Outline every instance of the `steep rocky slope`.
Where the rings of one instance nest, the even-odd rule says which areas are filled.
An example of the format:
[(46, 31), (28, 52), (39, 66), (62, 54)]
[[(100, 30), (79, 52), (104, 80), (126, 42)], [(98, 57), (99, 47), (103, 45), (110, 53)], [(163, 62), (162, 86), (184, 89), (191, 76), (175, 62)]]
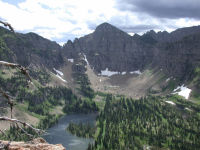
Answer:
[(107, 68), (109, 68), (109, 70), (122, 72), (125, 71), (131, 71), (144, 68), (145, 65), (151, 62), (152, 54), (149, 50), (150, 46), (147, 46), (141, 41), (134, 40), (131, 36), (126, 33), (107, 23), (104, 23), (99, 26), (96, 29), (93, 33), (78, 39), (75, 39), (73, 43), (69, 41), (64, 45), (63, 50), (64, 54), (69, 54), (69, 57), (74, 57), (78, 53), (85, 53), (90, 64), (93, 69), (98, 72)]
[[(64, 63), (63, 58), (61, 55), (61, 47), (55, 42), (53, 42), (42, 37), (34, 33), (23, 34), (17, 33), (15, 34), (1, 27), (0, 28), (0, 39), (4, 45), (5, 49), (7, 49), (7, 54), (10, 50), (12, 52), (12, 61), (11, 58), (7, 59), (11, 61), (17, 62), (22, 65), (24, 66), (28, 66), (31, 64), (33, 64), (48, 67), (57, 67)], [(5, 59), (7, 58), (3, 58), (3, 60)]]
[(156, 56), (154, 60), (155, 65), (159, 64), (160, 67), (164, 69), (166, 73), (175, 77), (182, 79), (182, 80), (189, 79), (193, 73), (193, 72), (196, 67), (200, 65), (200, 33), (196, 33), (185, 37), (181, 40), (169, 43), (161, 44), (155, 49), (157, 49), (155, 55)]
[(71, 58), (76, 58), (78, 53), (83, 53), (86, 55), (90, 65), (97, 73), (99, 73), (107, 68), (112, 71), (124, 72), (124, 71), (128, 72), (136, 70), (142, 70), (151, 64), (153, 68), (158, 67), (163, 70), (169, 76), (173, 76), (184, 80), (188, 78), (193, 71), (195, 67), (199, 64), (199, 60), (198, 60), (200, 53), (199, 49), (200, 45), (198, 41), (199, 39), (200, 27), (191, 27), (179, 29), (171, 33), (164, 32), (160, 32), (156, 33), (153, 30), (141, 36), (137, 35), (132, 37), (126, 33), (107, 23), (102, 23), (104, 24), (99, 25), (94, 32), (78, 39), (75, 39), (74, 42), (69, 41), (64, 45), (63, 50), (64, 55)]
[(159, 42), (173, 42), (178, 41), (185, 37), (186, 36), (192, 35), (198, 33), (200, 33), (200, 26), (194, 26), (192, 27), (187, 27), (178, 29), (170, 33), (169, 33), (166, 31), (156, 33), (154, 30), (151, 30), (143, 35), (142, 37), (149, 36), (153, 38), (155, 40)]
[(73, 41), (68, 41), (62, 48), (56, 43), (43, 38), (35, 33), (21, 34), (17, 33), (16, 35), (1, 27), (0, 30), (1, 43), (1, 47), (8, 50), (4, 50), (4, 57), (1, 53), (1, 60), (8, 56), (10, 61), (12, 55), (12, 61), (16, 61), (21, 64), (27, 66), (31, 64), (47, 67), (48, 69), (58, 68), (64, 65), (66, 58), (79, 59), (79, 53), (85, 54), (91, 67), (95, 70), (96, 73), (100, 73), (107, 68), (112, 71), (125, 72), (129, 72), (137, 70), (142, 70), (149, 66), (162, 68), (167, 75), (176, 77), (184, 80), (188, 78), (193, 71), (195, 67), (199, 65), (200, 47), (199, 40), (200, 30), (200, 26), (178, 29), (172, 33), (162, 32), (155, 33), (154, 31), (150, 31), (141, 36), (137, 35), (131, 36), (117, 28), (107, 23), (100, 24), (94, 32), (78, 39), (78, 38)]

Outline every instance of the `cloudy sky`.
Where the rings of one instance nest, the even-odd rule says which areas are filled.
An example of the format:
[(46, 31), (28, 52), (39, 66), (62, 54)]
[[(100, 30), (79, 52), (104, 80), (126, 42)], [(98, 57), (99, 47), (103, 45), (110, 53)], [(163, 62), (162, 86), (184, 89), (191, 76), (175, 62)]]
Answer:
[(181, 27), (200, 25), (200, 0), (0, 0), (0, 20), (6, 21), (12, 24), (16, 31), (24, 33), (34, 32), (48, 39), (56, 41), (61, 44), (65, 42), (69, 39), (73, 40), (76, 37), (80, 37), (94, 31), (96, 26), (104, 22), (107, 22), (112, 24), (126, 32), (130, 33), (138, 33), (140, 34), (152, 29), (156, 31), (168, 30), (169, 32)]

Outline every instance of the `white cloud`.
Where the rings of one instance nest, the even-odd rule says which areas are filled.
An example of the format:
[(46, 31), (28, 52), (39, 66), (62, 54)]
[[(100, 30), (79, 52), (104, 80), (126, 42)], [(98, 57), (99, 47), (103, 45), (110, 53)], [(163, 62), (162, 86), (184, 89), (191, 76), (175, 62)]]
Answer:
[[(187, 19), (172, 19), (174, 20), (166, 19), (162, 20), (151, 16), (147, 14), (143, 14), (138, 12), (124, 11), (119, 10), (116, 6), (116, 0), (51, 0), (26, 0), (17, 4), (13, 5), (0, 0), (0, 18), (5, 20), (12, 24), (16, 31), (23, 32), (35, 32), (48, 39), (55, 40), (60, 43), (66, 42), (68, 39), (72, 39), (78, 37), (91, 33), (94, 29), (90, 28), (90, 25), (96, 26), (97, 25), (104, 22), (108, 22), (115, 25), (119, 27), (123, 26), (127, 26), (152, 25), (158, 27), (153, 29), (157, 30), (166, 30), (171, 31), (178, 27), (189, 26), (200, 24), (200, 22), (195, 20)], [(142, 33), (146, 31), (145, 29)]]
[(176, 25), (176, 26), (180, 27), (184, 27), (195, 26), (200, 25), (200, 21), (193, 19), (186, 18), (183, 18), (175, 20), (174, 21)]

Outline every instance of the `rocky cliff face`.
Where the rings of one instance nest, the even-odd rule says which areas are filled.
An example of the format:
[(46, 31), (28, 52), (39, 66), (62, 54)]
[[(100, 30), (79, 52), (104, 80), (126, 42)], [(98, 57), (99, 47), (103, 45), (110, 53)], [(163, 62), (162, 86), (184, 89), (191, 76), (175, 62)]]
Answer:
[(20, 64), (24, 66), (27, 66), (31, 64), (36, 64), (41, 66), (52, 67), (50, 68), (55, 67), (60, 65), (64, 63), (63, 58), (61, 54), (61, 47), (55, 42), (53, 42), (42, 37), (34, 33), (22, 34), (17, 33), (15, 34), (1, 27), (0, 28), (0, 39), (9, 50), (12, 51), (14, 61), (16, 61)]
[(139, 69), (144, 67), (146, 63), (150, 63), (152, 55), (149, 50), (152, 46), (146, 46), (146, 44), (141, 41), (133, 39), (131, 36), (126, 33), (107, 23), (104, 23), (99, 26), (96, 29), (93, 33), (81, 38), (77, 39), (72, 43), (73, 42), (67, 42), (67, 44), (63, 47), (63, 51), (69, 53), (71, 58), (72, 57), (76, 55), (76, 53), (83, 53), (86, 55), (89, 62), (92, 68), (93, 68), (98, 72), (107, 68), (109, 68), (109, 70), (122, 72), (125, 71), (131, 71)]
[(185, 79), (190, 78), (191, 75), (195, 67), (199, 66), (200, 64), (200, 33), (195, 33), (197, 34), (190, 35), (185, 37), (178, 41), (174, 42), (167, 43), (157, 46), (154, 61), (154, 65), (159, 64), (160, 68), (164, 69), (166, 72), (166, 73), (184, 80), (185, 77)]
[(179, 29), (171, 33), (166, 32), (159, 32), (157, 33), (152, 30), (141, 36), (137, 35), (133, 36), (133, 37), (111, 25), (107, 23), (102, 23), (104, 24), (99, 25), (93, 33), (72, 41), (68, 41), (63, 48), (63, 53), (69, 57), (76, 58), (78, 53), (84, 53), (89, 61), (90, 65), (95, 71), (99, 72), (107, 68), (112, 71), (116, 71), (121, 72), (125, 71), (127, 72), (137, 70), (141, 70), (150, 65), (154, 67), (158, 67), (164, 70), (166, 74), (176, 77), (181, 78), (189, 76), (195, 66), (199, 64), (200, 52), (200, 45), (198, 41), (200, 32), (200, 26)]
[(65, 58), (70, 58), (79, 59), (80, 55), (85, 54), (88, 61), (92, 69), (99, 73), (107, 68), (112, 71), (123, 72), (128, 72), (138, 70), (142, 70), (148, 66), (157, 67), (164, 70), (167, 75), (179, 78), (188, 77), (196, 66), (199, 65), (200, 51), (199, 34), (200, 36), (200, 26), (179, 29), (171, 33), (166, 32), (159, 32), (157, 33), (152, 30), (141, 36), (137, 35), (131, 36), (115, 27), (107, 23), (103, 23), (97, 27), (95, 31), (92, 33), (83, 37), (75, 39), (74, 41), (68, 41), (62, 48), (56, 43), (48, 40), (34, 33), (20, 34), (15, 35), (9, 31), (1, 27), (0, 30), (0, 49), (4, 49), (0, 56), (1, 60), (5, 57), (12, 56), (13, 61), (16, 61), (21, 64), (27, 66), (31, 64), (35, 64), (53, 69), (52, 68), (64, 65)]
[(2, 141), (0, 139), (0, 149), (11, 150), (65, 150), (65, 149), (61, 144), (57, 144), (55, 145), (47, 143), (44, 139), (40, 138), (36, 138), (38, 139), (35, 139), (29, 142), (18, 142)]
[(155, 41), (160, 42), (165, 42), (163, 43), (169, 42), (173, 42), (181, 40), (185, 37), (187, 36), (191, 36), (195, 34), (200, 33), (200, 26), (193, 26), (195, 27), (191, 27), (181, 28), (176, 30), (170, 33), (169, 33), (165, 31), (156, 33), (155, 31), (151, 30), (143, 35), (144, 36), (140, 36), (143, 37), (148, 36), (155, 40)]

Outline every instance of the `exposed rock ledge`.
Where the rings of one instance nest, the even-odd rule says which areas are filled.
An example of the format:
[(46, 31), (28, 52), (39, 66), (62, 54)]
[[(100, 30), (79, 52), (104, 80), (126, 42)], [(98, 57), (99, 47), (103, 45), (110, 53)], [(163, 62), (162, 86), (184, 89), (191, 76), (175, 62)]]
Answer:
[(61, 144), (57, 144), (55, 145), (47, 143), (44, 139), (40, 138), (36, 138), (38, 139), (35, 139), (29, 142), (19, 142), (11, 141), (13, 142), (7, 141), (1, 141), (0, 139), (0, 150), (66, 150)]

